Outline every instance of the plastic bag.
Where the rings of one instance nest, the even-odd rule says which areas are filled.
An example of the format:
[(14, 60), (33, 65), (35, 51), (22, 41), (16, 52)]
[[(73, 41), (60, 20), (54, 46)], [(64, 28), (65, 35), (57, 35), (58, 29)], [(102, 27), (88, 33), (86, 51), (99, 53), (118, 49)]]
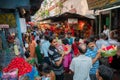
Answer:
[(18, 80), (18, 69), (14, 69), (8, 72), (3, 72), (2, 79), (3, 80)]

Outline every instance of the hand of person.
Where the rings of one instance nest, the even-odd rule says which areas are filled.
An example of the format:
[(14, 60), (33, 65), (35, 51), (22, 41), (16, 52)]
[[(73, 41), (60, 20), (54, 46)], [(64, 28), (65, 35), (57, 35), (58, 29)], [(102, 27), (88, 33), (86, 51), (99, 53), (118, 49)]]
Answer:
[(64, 57), (65, 56), (65, 52), (63, 51), (62, 53), (62, 57)]
[(98, 50), (98, 52), (96, 56), (97, 59), (100, 59), (101, 57), (101, 50)]

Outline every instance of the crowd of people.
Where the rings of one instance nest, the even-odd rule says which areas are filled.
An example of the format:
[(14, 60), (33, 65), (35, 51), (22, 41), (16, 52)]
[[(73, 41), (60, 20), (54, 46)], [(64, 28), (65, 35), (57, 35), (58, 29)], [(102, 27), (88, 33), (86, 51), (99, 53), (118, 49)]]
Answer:
[[(120, 59), (120, 42), (116, 40), (118, 40), (114, 31), (109, 31), (105, 25), (104, 27), (104, 31), (98, 36), (90, 35), (92, 36), (86, 39), (80, 38), (81, 37), (72, 36), (71, 32), (64, 33), (62, 32), (61, 34), (57, 35), (56, 33), (52, 32), (50, 32), (47, 28), (46, 32), (38, 31), (33, 31), (33, 32), (28, 34), (28, 33), (23, 35), (24, 48), (25, 56), (26, 59), (34, 59), (41, 76), (44, 76), (44, 78), (50, 78), (50, 80), (64, 80), (64, 73), (73, 74), (73, 80), (115, 80), (114, 72), (118, 72), (119, 74), (120, 67), (119, 63)], [(110, 63), (109, 61), (111, 57), (101, 57), (101, 48), (104, 46), (109, 46), (112, 45), (117, 46), (117, 51), (116, 55), (112, 57), (112, 61)], [(62, 51), (58, 45), (67, 45), (71, 47), (67, 48), (71, 50), (67, 52), (63, 51)], [(104, 73), (107, 72), (109, 73)], [(120, 79), (115, 79), (118, 80)], [(110, 72), (111, 70), (111, 74)]]
[[(64, 77), (65, 77), (65, 73), (74, 75), (73, 76), (73, 80), (120, 80), (120, 78), (117, 76), (116, 78), (116, 74), (119, 75), (120, 67), (120, 63), (119, 65), (120, 59), (120, 43), (117, 38), (118, 34), (117, 35), (115, 31), (110, 31), (105, 25), (104, 27), (104, 31), (100, 34), (98, 36), (92, 35), (88, 38), (86, 38), (75, 36), (72, 35), (71, 31), (65, 32), (64, 34), (63, 30), (59, 35), (47, 29), (46, 31), (34, 30), (32, 32), (28, 33), (22, 35), (23, 45), (24, 54), (21, 56), (24, 56), (24, 59), (32, 65), (32, 73), (27, 74), (21, 77), (21, 80), (65, 80)], [(101, 48), (104, 46), (109, 46), (111, 45), (115, 45), (113, 46), (117, 47), (116, 55), (107, 57), (103, 57), (101, 54)], [(21, 55), (18, 50), (16, 51), (17, 46), (19, 42), (18, 43), (16, 39), (16, 46), (14, 46), (15, 53), (17, 56)]]

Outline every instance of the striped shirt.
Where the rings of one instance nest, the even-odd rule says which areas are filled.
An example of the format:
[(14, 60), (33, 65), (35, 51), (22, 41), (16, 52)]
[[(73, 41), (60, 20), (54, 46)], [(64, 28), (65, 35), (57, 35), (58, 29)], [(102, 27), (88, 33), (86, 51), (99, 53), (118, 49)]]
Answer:
[(54, 46), (50, 46), (49, 49), (48, 54), (49, 52), (49, 56), (51, 63), (51, 67), (52, 65), (53, 71), (54, 71), (56, 75), (61, 75), (62, 74), (64, 69), (62, 64), (62, 62), (60, 66), (58, 66), (54, 63), (58, 61), (59, 61), (61, 56), (58, 52), (58, 51)]
[[(98, 49), (99, 48), (94, 48), (94, 50), (92, 50), (88, 48), (86, 53), (84, 54), (87, 56), (92, 58), (92, 59), (96, 57)], [(93, 65), (91, 69), (90, 70), (90, 74), (96, 74), (96, 72), (99, 66), (99, 61), (97, 60)]]

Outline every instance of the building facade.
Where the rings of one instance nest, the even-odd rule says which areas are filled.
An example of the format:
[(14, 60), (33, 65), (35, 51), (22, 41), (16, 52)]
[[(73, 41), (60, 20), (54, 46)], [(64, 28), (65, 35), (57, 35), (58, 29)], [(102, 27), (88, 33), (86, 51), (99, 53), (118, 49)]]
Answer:
[(35, 19), (37, 20), (48, 17), (57, 15), (67, 12), (74, 13), (86, 16), (87, 15), (93, 14), (93, 10), (90, 10), (88, 9), (87, 0), (74, 0), (76, 1), (72, 0), (45, 0), (42, 4), (40, 10), (38, 10), (38, 11), (35, 15)]

